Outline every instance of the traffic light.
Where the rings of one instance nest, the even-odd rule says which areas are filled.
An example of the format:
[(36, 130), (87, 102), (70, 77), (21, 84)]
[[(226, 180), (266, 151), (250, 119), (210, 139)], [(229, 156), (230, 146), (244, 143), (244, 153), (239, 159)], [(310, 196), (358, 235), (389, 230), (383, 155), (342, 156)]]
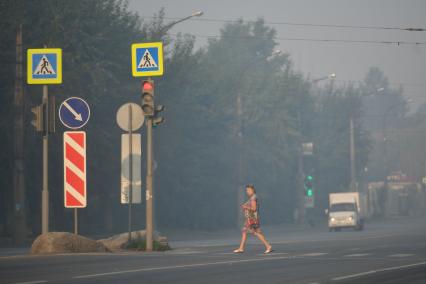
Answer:
[(157, 126), (165, 121), (164, 117), (160, 117), (159, 114), (165, 110), (165, 106), (163, 105), (158, 105), (156, 106), (155, 107), (154, 112), (153, 127), (155, 127)]
[(305, 179), (304, 185), (305, 191), (305, 195), (309, 197), (312, 197), (314, 195), (313, 188), (313, 176), (309, 175), (307, 175)]
[(40, 132), (44, 131), (44, 127), (43, 110), (43, 104), (41, 104), (31, 108), (31, 112), (34, 114), (33, 121), (32, 119), (31, 123), (36, 129), (36, 131)]
[(155, 115), (154, 100), (154, 81), (149, 79), (147, 80), (142, 81), (141, 90), (142, 88), (142, 109), (144, 113), (145, 116), (152, 117)]

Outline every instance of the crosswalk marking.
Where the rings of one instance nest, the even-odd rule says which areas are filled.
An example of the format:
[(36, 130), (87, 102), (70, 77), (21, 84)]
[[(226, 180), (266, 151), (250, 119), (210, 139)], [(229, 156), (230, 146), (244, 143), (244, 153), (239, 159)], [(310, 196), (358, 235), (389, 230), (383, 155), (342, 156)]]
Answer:
[(179, 255), (196, 254), (202, 253), (202, 251), (192, 250), (177, 250), (173, 251), (166, 251), (165, 254)]
[(357, 254), (352, 254), (346, 255), (343, 257), (361, 257), (371, 255), (370, 253), (359, 253)]
[(326, 255), (329, 253), (317, 252), (313, 252), (315, 253), (308, 253), (300, 255), (300, 256), (305, 257), (312, 257)]
[(273, 252), (268, 254), (262, 253), (263, 254), (258, 254), (259, 256), (268, 255), (274, 256), (275, 255), (288, 255), (288, 253), (282, 252)]
[(388, 257), (398, 257), (400, 258), (413, 256), (415, 254), (391, 254), (393, 255), (388, 255)]

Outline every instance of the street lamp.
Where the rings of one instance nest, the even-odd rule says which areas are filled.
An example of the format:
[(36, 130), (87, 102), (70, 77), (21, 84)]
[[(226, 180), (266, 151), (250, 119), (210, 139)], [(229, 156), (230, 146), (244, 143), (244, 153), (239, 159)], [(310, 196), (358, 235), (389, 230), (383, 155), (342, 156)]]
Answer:
[[(357, 191), (356, 171), (355, 144), (354, 126), (353, 115), (351, 114), (349, 123), (350, 137), (350, 178), (351, 176), (350, 184), (350, 188), (352, 192)], [(367, 96), (380, 95), (384, 93), (385, 87), (381, 87), (376, 89), (376, 92), (371, 93), (364, 95)]]
[(312, 80), (313, 83), (318, 83), (319, 81), (328, 80), (334, 80), (336, 77), (337, 76), (336, 73), (332, 73), (326, 76), (322, 77)]
[(194, 17), (199, 17), (203, 15), (204, 14), (203, 11), (199, 10), (201, 11), (197, 11), (188, 16), (181, 19), (179, 19), (170, 23), (165, 26), (161, 28), (160, 32), (163, 33), (167, 32), (169, 30), (174, 26), (177, 24), (190, 19)]

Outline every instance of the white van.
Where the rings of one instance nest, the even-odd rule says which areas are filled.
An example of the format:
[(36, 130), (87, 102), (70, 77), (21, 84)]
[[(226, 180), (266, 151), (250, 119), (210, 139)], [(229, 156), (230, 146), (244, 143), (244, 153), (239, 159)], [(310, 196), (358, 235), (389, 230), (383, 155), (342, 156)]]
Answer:
[(328, 215), (328, 223), (329, 231), (339, 231), (343, 228), (352, 228), (356, 230), (363, 230), (364, 226), (364, 221), (366, 214), (366, 201), (365, 196), (357, 192), (345, 192), (343, 193), (330, 193), (329, 198), (329, 209), (325, 211)]

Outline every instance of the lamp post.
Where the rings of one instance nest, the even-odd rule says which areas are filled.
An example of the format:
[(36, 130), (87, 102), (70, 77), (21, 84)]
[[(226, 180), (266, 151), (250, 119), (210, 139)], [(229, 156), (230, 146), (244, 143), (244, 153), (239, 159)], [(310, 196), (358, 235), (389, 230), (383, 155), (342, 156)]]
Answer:
[[(356, 159), (354, 129), (354, 124), (353, 115), (351, 114), (349, 123), (350, 135), (350, 178), (351, 176), (350, 183), (350, 190), (353, 192), (357, 191), (356, 168)], [(375, 90), (377, 91), (375, 92), (364, 95), (365, 96), (382, 95), (385, 89), (382, 87)]]
[[(238, 207), (237, 216), (237, 226), (241, 225), (242, 219), (240, 210), (240, 206), (243, 201), (244, 196), (243, 195), (243, 183), (244, 169), (243, 171), (244, 165), (243, 160), (244, 156), (243, 143), (243, 133), (242, 129), (243, 123), (243, 114), (242, 95), (241, 91), (237, 91), (238, 94), (236, 100), (237, 125), (238, 157), (238, 187), (237, 200), (238, 204), (237, 209)], [(250, 61), (245, 67), (243, 72), (241, 76), (241, 82), (249, 70), (251, 70), (251, 66), (256, 64), (259, 60), (266, 59), (267, 62), (273, 59), (273, 58), (282, 54), (282, 50), (274, 50), (271, 55), (265, 58), (265, 57), (258, 58), (254, 61)]]
[[(302, 145), (303, 141), (302, 128), (303, 130), (302, 119), (302, 114), (301, 110), (302, 106), (301, 103), (298, 107), (297, 116), (297, 120), (298, 126), (300, 133), (299, 138), (297, 142), (297, 183), (296, 200), (297, 208), (295, 208), (294, 221), (299, 224), (303, 224), (305, 219), (306, 212), (305, 205), (305, 190), (304, 181), (305, 177), (304, 166), (304, 161)], [(333, 80), (337, 77), (336, 73), (332, 73), (325, 76), (310, 81), (315, 84), (321, 81), (328, 80)]]
[(384, 187), (386, 192), (387, 192), (388, 184), (387, 176), (389, 171), (388, 160), (387, 141), (388, 141), (386, 132), (387, 130), (387, 118), (391, 111), (398, 107), (398, 106), (405, 105), (409, 103), (412, 103), (413, 101), (412, 99), (408, 99), (408, 100), (400, 102), (396, 104), (392, 105), (385, 110), (383, 117), (383, 127), (382, 131), (383, 135), (383, 143), (384, 143), (383, 147), (384, 167), (385, 172), (384, 175)]
[[(153, 163), (154, 159), (153, 146), (153, 133), (152, 129), (155, 122), (155, 112), (163, 110), (160, 108), (153, 109), (153, 115), (148, 118), (146, 123), (147, 127), (147, 164), (146, 187), (146, 231), (146, 251), (153, 251), (153, 238), (154, 224), (153, 219), (154, 214), (153, 205)], [(159, 30), (160, 35), (165, 33), (177, 24), (190, 19), (194, 17), (198, 17), (204, 14), (201, 10), (188, 16), (170, 23), (166, 25)], [(142, 86), (143, 90), (149, 90), (153, 100), (153, 94), (154, 82), (150, 79), (147, 81), (143, 81)], [(129, 233), (129, 240), (131, 236)]]

